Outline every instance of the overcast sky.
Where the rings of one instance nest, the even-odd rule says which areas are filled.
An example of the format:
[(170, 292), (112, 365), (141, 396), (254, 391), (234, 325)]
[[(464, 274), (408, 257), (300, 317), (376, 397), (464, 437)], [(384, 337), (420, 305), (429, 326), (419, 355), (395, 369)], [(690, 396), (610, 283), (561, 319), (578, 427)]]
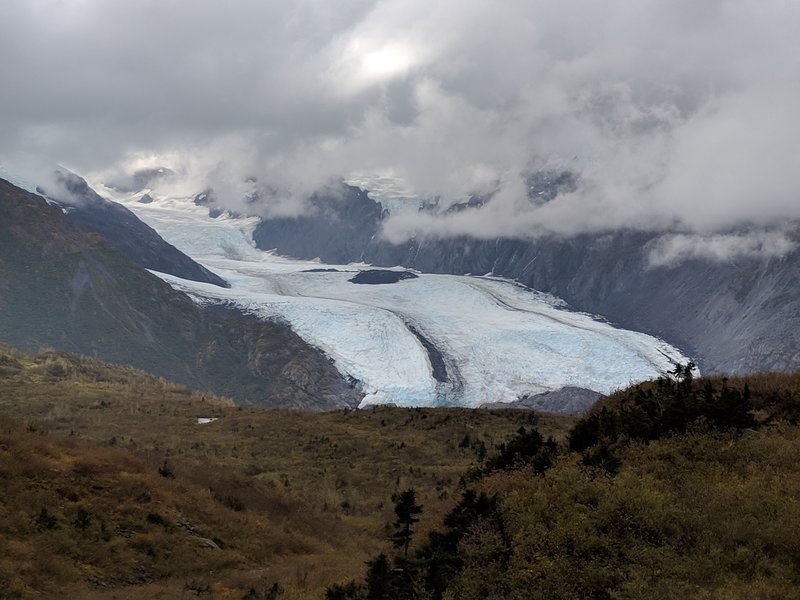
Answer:
[[(800, 170), (800, 2), (791, 0), (326, 0), (202, 2), (197, 0), (3, 0), (0, 4), (0, 156), (60, 162), (82, 173), (107, 174), (144, 165), (168, 165), (197, 185), (213, 183), (227, 202), (236, 203), (243, 179), (253, 175), (274, 191), (264, 213), (302, 210), (304, 196), (331, 179), (381, 175), (395, 177), (423, 197), (440, 196), (443, 206), (474, 193), (498, 192), (483, 209), (445, 216), (404, 215), (389, 222), (386, 234), (397, 241), (415, 233), (527, 236), (547, 232), (571, 233), (622, 227), (661, 227), (706, 233), (746, 222), (769, 223), (800, 216), (798, 177)], [(571, 169), (580, 175), (578, 190), (543, 205), (530, 202), (525, 194), (524, 174), (541, 168)]]

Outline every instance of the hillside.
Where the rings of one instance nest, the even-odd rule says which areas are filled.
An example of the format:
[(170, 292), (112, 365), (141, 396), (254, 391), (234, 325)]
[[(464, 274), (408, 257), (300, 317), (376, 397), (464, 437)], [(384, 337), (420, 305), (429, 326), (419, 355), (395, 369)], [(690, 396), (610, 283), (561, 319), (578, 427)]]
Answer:
[[(141, 372), (51, 351), (30, 355), (0, 348), (0, 469), (7, 484), (0, 506), (0, 590), (0, 598), (68, 597), (109, 598), (175, 598), (211, 589), (215, 598), (241, 598), (251, 589), (264, 594), (277, 582), (283, 591), (281, 598), (323, 598), (326, 587), (337, 581), (358, 576), (366, 559), (385, 548), (385, 527), (391, 516), (391, 495), (399, 490), (415, 486), (427, 508), (423, 527), (430, 527), (447, 509), (465, 472), (479, 464), (480, 457), (534, 417), (529, 411), (483, 411), (386, 408), (313, 414), (232, 406), (229, 400), (192, 392)], [(572, 419), (548, 416), (539, 426), (561, 436)], [(198, 417), (219, 418), (209, 424), (198, 424)]]
[(425, 590), (426, 597), (466, 600), (622, 598), (800, 599), (800, 504), (800, 464), (799, 375), (768, 374), (729, 380), (718, 378), (694, 380), (681, 373), (617, 393), (574, 426), (562, 446), (532, 430), (521, 430), (491, 458), (441, 523), (428, 537), (417, 536), (416, 551), (408, 558), (378, 556), (369, 561), (364, 581), (344, 582), (329, 589), (327, 600), (409, 599), (422, 597), (411, 590)]
[(800, 518), (796, 499), (800, 493), (799, 463), (800, 430), (795, 426), (778, 428), (767, 434), (738, 439), (729, 435), (694, 435), (625, 447), (616, 455), (622, 466), (613, 478), (594, 472), (573, 458), (562, 460), (540, 480), (524, 470), (492, 475), (479, 488), (502, 498), (503, 523), (513, 535), (507, 550), (510, 557), (504, 561), (492, 559), (492, 531), (473, 530), (463, 542), (466, 567), (451, 586), (452, 598), (540, 599), (549, 598), (740, 598), (788, 599), (800, 597), (800, 559), (797, 546)]
[(30, 351), (47, 345), (141, 368), (176, 381), (230, 396), (243, 403), (316, 409), (356, 405), (362, 396), (340, 375), (321, 352), (307, 345), (284, 324), (261, 320), (225, 306), (204, 309), (109, 246), (99, 235), (85, 233), (59, 210), (40, 198), (0, 180), (0, 340)]
[[(0, 468), (8, 484), (0, 508), (0, 586), (9, 598), (52, 597), (64, 593), (87, 598), (169, 598), (199, 595), (220, 598), (358, 598), (379, 580), (383, 588), (369, 598), (407, 598), (410, 589), (428, 589), (431, 598), (771, 598), (800, 598), (800, 508), (795, 500), (800, 494), (800, 375), (767, 374), (727, 380), (717, 378), (642, 384), (609, 397), (583, 420), (513, 411), (381, 408), (313, 414), (239, 407), (222, 398), (192, 392), (143, 373), (61, 353), (22, 354), (5, 347), (0, 353)], [(409, 562), (403, 563), (392, 546), (393, 494), (412, 488), (423, 511), (413, 534)], [(404, 566), (374, 579), (380, 553)], [(361, 589), (366, 561), (374, 576)], [(404, 592), (392, 597), (399, 576)], [(199, 416), (218, 420), (199, 425)]]

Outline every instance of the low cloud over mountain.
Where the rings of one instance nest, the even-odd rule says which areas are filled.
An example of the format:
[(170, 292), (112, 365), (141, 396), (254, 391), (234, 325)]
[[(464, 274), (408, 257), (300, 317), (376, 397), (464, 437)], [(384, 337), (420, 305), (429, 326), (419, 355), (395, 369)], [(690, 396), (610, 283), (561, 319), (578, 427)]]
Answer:
[[(707, 233), (744, 223), (767, 224), (800, 216), (794, 173), (799, 156), (800, 55), (795, 51), (800, 5), (773, 0), (598, 2), (465, 1), (373, 0), (274, 2), (138, 2), (11, 0), (0, 5), (0, 74), (4, 90), (0, 103), (0, 153), (6, 157), (42, 156), (109, 181), (141, 167), (168, 167), (177, 173), (169, 185), (212, 186), (227, 207), (247, 210), (280, 215), (303, 213), (308, 195), (330, 181), (361, 175), (389, 175), (445, 208), (471, 194), (495, 194), (479, 209), (439, 214), (398, 216), (386, 224), (385, 235), (394, 242), (414, 235), (535, 236), (543, 232), (570, 234), (624, 227), (681, 229)], [(576, 189), (549, 202), (531, 202), (526, 192), (526, 174), (544, 168), (567, 169), (578, 174)], [(252, 203), (253, 176), (258, 200)]]

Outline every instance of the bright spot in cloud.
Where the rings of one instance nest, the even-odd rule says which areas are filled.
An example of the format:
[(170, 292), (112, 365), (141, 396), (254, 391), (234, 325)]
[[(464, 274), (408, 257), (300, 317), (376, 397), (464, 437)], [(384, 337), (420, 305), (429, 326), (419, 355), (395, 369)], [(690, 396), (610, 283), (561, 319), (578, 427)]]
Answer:
[(362, 57), (362, 66), (364, 75), (368, 78), (374, 80), (388, 78), (405, 73), (410, 67), (412, 63), (412, 53), (409, 49), (400, 45), (390, 44), (378, 50), (367, 53)]
[(406, 76), (411, 68), (419, 63), (419, 54), (410, 44), (399, 42), (382, 42), (374, 40), (361, 39), (352, 40), (337, 53), (338, 57), (331, 66), (330, 73), (334, 86), (347, 94), (359, 92), (371, 86), (379, 85), (395, 78)]

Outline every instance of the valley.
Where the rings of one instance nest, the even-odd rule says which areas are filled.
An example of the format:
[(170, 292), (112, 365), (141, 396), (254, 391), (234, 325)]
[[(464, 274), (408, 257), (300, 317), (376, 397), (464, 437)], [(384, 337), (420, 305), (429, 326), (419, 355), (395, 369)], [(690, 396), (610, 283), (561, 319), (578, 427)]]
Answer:
[[(679, 350), (654, 337), (620, 329), (598, 319), (569, 309), (561, 300), (500, 278), (424, 274), (390, 284), (354, 285), (350, 280), (358, 273), (370, 270), (367, 264), (332, 265), (316, 261), (293, 260), (254, 248), (251, 235), (259, 220), (220, 215), (212, 219), (205, 207), (195, 205), (189, 198), (161, 198), (151, 193), (155, 200), (142, 205), (136, 197), (114, 196), (175, 246), (226, 280), (230, 290), (159, 273), (164, 280), (202, 304), (233, 304), (251, 314), (287, 322), (303, 339), (326, 353), (344, 376), (357, 382), (365, 396), (360, 404), (394, 404), (400, 406), (477, 406), (494, 402), (508, 402), (572, 386), (606, 393), (655, 376), (688, 359)], [(559, 412), (560, 403), (544, 404), (539, 409)]]

